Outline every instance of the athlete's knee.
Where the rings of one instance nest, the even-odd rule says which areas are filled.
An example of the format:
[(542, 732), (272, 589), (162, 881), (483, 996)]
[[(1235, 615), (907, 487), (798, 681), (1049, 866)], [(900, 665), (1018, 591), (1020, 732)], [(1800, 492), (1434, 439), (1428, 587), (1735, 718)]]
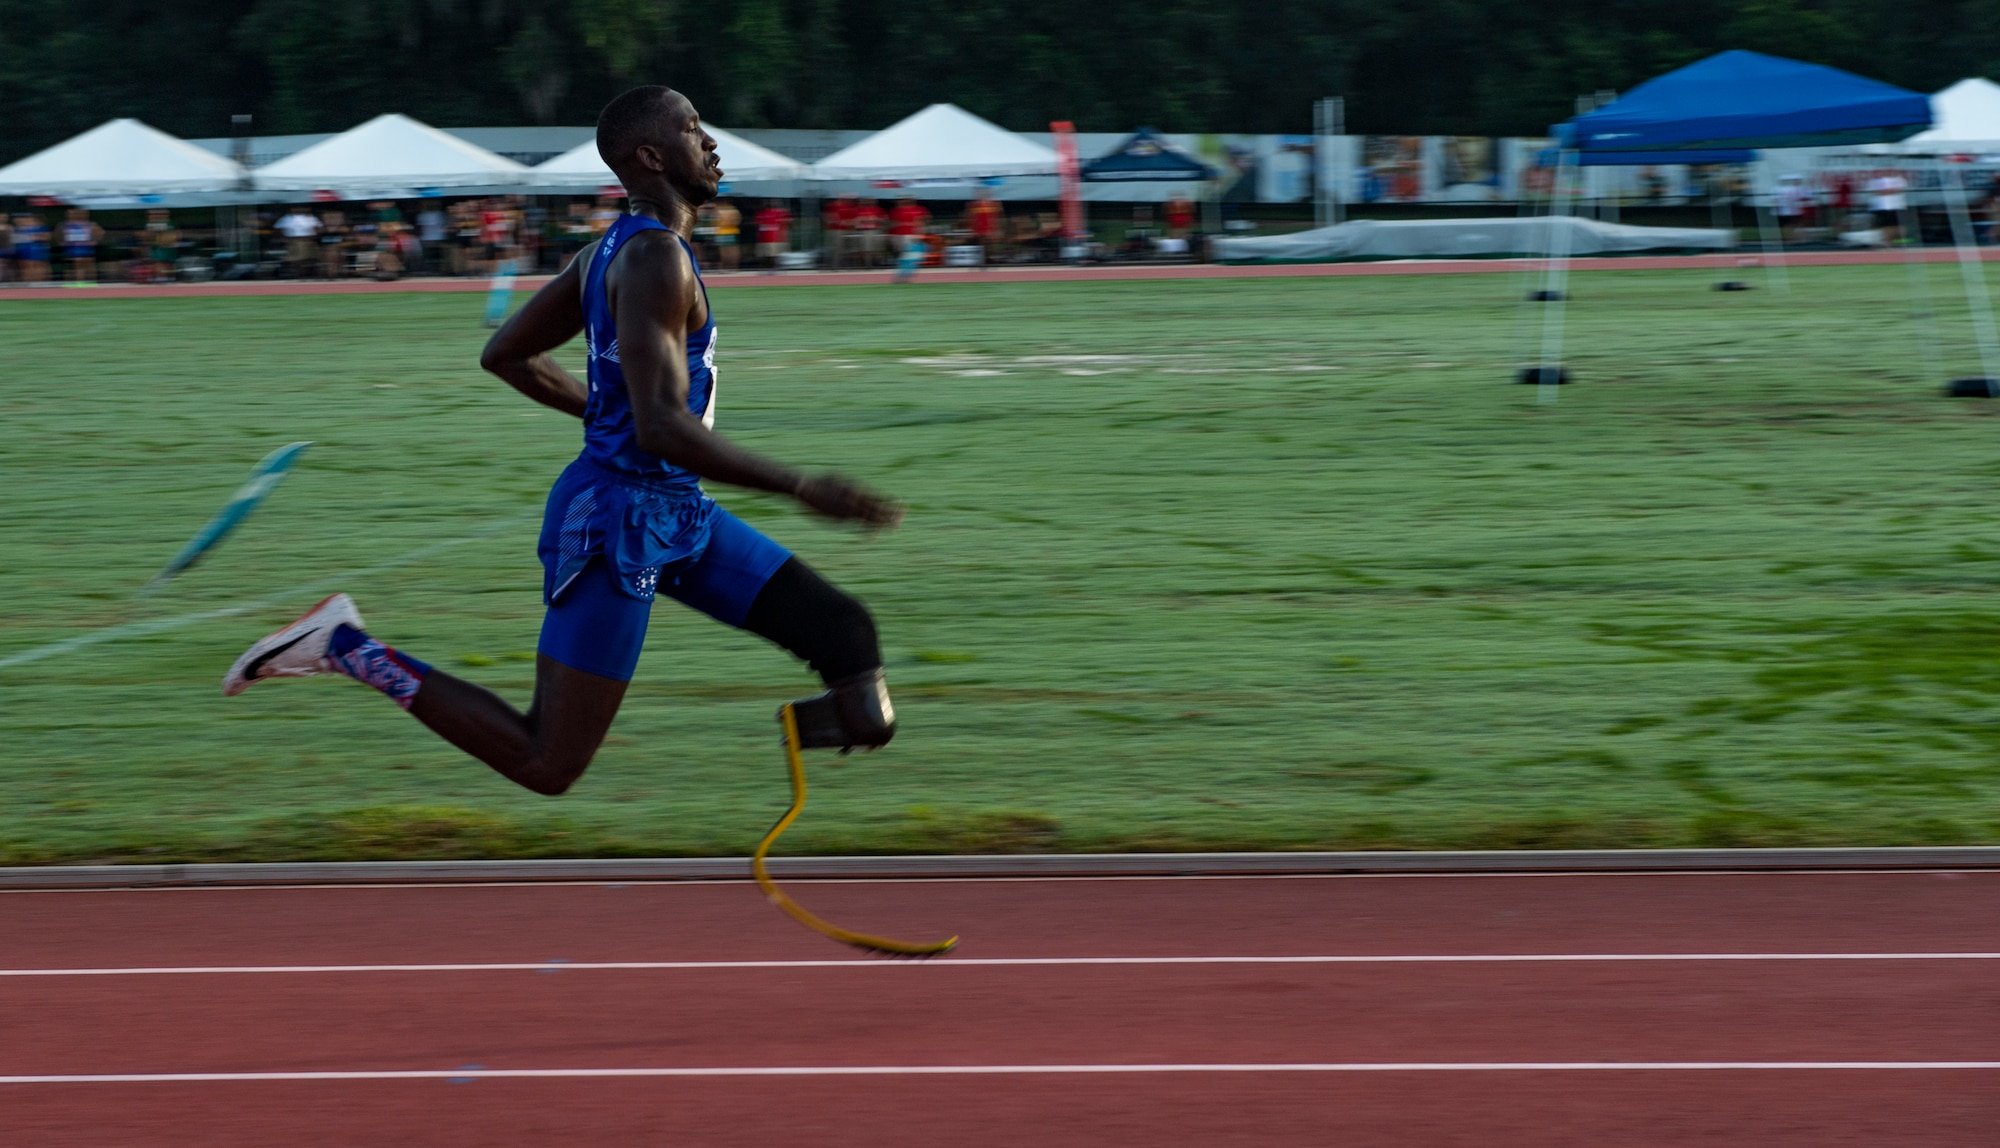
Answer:
[(881, 662), (879, 637), (874, 619), (865, 605), (855, 598), (829, 585), (830, 593), (823, 602), (814, 655), (809, 661), (829, 685), (838, 680), (844, 680), (870, 669), (879, 669)]
[(594, 757), (595, 746), (579, 751), (573, 748), (538, 745), (531, 745), (515, 760), (512, 769), (502, 771), (526, 789), (543, 796), (560, 796), (569, 790), (584, 773)]
[(894, 737), (896, 721), (883, 670), (879, 667), (830, 683), (827, 691), (791, 704), (801, 748), (836, 748), (845, 753), (855, 749), (870, 750), (886, 745)]
[(804, 658), (829, 686), (882, 666), (878, 633), (872, 615), (860, 601), (838, 589), (796, 558), (788, 560), (769, 580), (752, 605), (744, 627)]

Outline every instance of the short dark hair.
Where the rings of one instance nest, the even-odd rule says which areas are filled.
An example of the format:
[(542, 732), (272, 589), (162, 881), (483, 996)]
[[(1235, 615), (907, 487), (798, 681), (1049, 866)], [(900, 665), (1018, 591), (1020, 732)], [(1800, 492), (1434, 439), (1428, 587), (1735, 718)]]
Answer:
[(674, 92), (671, 88), (659, 85), (648, 85), (631, 89), (614, 98), (601, 112), (596, 129), (596, 143), (601, 158), (616, 172), (628, 164), (639, 146), (665, 113)]

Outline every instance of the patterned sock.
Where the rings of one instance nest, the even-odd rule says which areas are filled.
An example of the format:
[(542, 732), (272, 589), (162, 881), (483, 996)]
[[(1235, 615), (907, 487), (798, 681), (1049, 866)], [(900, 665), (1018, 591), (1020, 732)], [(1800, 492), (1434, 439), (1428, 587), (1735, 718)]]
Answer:
[(381, 691), (407, 711), (431, 667), (425, 663), (382, 644), (358, 629), (343, 624), (337, 627), (329, 642), (326, 657), (332, 669)]

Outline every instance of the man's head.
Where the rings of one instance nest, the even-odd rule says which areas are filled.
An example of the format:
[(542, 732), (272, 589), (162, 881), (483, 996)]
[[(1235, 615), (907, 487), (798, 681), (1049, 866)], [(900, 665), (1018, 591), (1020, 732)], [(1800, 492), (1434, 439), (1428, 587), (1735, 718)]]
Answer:
[(715, 157), (715, 141), (701, 127), (698, 114), (685, 96), (661, 85), (630, 89), (613, 100), (601, 111), (595, 139), (601, 157), (633, 197), (658, 198), (669, 195), (693, 207), (713, 199), (723, 174)]

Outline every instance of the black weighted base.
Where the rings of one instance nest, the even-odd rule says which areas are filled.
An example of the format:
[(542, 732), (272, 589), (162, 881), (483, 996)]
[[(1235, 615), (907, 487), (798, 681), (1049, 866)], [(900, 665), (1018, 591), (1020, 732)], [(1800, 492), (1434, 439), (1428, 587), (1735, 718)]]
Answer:
[(1733, 280), (1720, 282), (1715, 285), (1714, 289), (1718, 291), (1745, 291), (1753, 289), (1747, 282)]
[(2000, 390), (2000, 380), (1995, 380), (1984, 377), (1964, 377), (1949, 381), (1944, 393), (1948, 397), (1966, 397), (1987, 398), (1996, 397), (1996, 392)]
[(1551, 290), (1538, 290), (1531, 292), (1528, 296), (1528, 301), (1541, 302), (1557, 302), (1564, 301), (1566, 296), (1563, 292)]
[(1569, 383), (1571, 379), (1563, 366), (1532, 366), (1521, 369), (1515, 382), (1527, 385), (1560, 385)]

